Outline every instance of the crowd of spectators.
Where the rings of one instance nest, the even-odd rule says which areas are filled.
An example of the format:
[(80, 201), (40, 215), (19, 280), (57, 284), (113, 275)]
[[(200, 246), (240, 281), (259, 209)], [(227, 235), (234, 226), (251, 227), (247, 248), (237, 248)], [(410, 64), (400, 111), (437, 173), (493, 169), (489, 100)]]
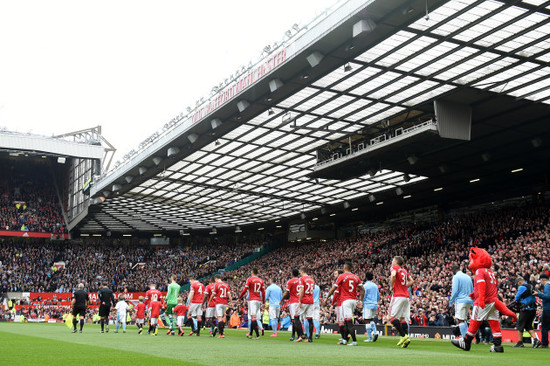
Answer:
[[(503, 207), (460, 214), (449, 213), (439, 222), (417, 223), (342, 239), (314, 242), (289, 243), (246, 265), (224, 274), (236, 298), (240, 292), (252, 268), (258, 268), (262, 278), (266, 281), (271, 278), (284, 289), (293, 267), (307, 266), (308, 272), (321, 288), (321, 297), (325, 297), (334, 280), (333, 271), (340, 269), (347, 260), (353, 263), (355, 273), (364, 280), (366, 271), (374, 272), (374, 281), (379, 287), (381, 298), (378, 314), (379, 320), (386, 314), (390, 298), (389, 279), (391, 259), (396, 255), (404, 256), (406, 267), (416, 281), (411, 290), (411, 315), (413, 323), (441, 326), (453, 324), (453, 311), (449, 306), (452, 278), (451, 264), (460, 263), (464, 272), (471, 275), (467, 268), (469, 248), (473, 246), (485, 247), (492, 256), (501, 294), (506, 303), (511, 301), (516, 292), (516, 276), (536, 276), (548, 268), (550, 253), (550, 212), (547, 204), (524, 204), (519, 206)], [(96, 243), (73, 243), (51, 244), (7, 241), (0, 244), (0, 261), (4, 264), (0, 270), (0, 291), (69, 292), (80, 282), (84, 282), (89, 291), (96, 291), (100, 282), (106, 280), (115, 291), (146, 291), (148, 283), (157, 282), (161, 291), (165, 289), (170, 275), (177, 274), (182, 285), (192, 276), (200, 277), (211, 274), (250, 254), (265, 243), (222, 243), (211, 241), (188, 247), (115, 246)], [(321, 307), (322, 322), (335, 322), (333, 307)], [(56, 261), (64, 261), (67, 267), (56, 271), (51, 265)], [(236, 308), (246, 316), (246, 305), (242, 301)]]
[[(160, 291), (165, 291), (170, 275), (175, 274), (180, 278), (187, 279), (191, 276), (201, 277), (215, 272), (230, 265), (250, 254), (264, 243), (255, 242), (241, 243), (220, 243), (216, 241), (202, 243), (189, 247), (161, 247), (124, 245), (112, 246), (104, 243), (84, 242), (78, 243), (70, 242), (46, 243), (29, 239), (2, 239), (0, 243), (0, 292), (72, 292), (78, 282), (83, 282), (89, 291), (96, 291), (102, 281), (107, 281), (114, 291), (144, 292), (150, 283), (158, 283)], [(52, 264), (63, 261), (65, 268), (59, 269)]]
[[(486, 248), (493, 257), (494, 267), (499, 280), (500, 291), (506, 303), (511, 302), (516, 292), (515, 279), (519, 276), (535, 276), (548, 269), (550, 258), (550, 215), (548, 205), (526, 205), (521, 207), (517, 206), (459, 215), (449, 215), (443, 222), (409, 226), (367, 234), (345, 239), (311, 243), (294, 243), (273, 252), (248, 265), (228, 273), (229, 282), (234, 291), (240, 291), (253, 266), (260, 269), (262, 279), (273, 278), (283, 289), (290, 277), (291, 268), (306, 265), (308, 273), (321, 286), (323, 298), (334, 281), (333, 270), (341, 269), (346, 261), (354, 263), (354, 272), (363, 280), (367, 271), (374, 272), (374, 281), (379, 287), (381, 298), (378, 315), (380, 320), (386, 314), (391, 296), (389, 285), (390, 265), (393, 257), (399, 255), (406, 258), (406, 267), (416, 281), (411, 291), (411, 316), (413, 324), (421, 322), (436, 326), (454, 325), (453, 312), (449, 305), (449, 299), (452, 289), (452, 277), (451, 264), (460, 263), (464, 272), (473, 275), (467, 268), (469, 247), (478, 246)], [(332, 307), (322, 307), (322, 322), (335, 322), (335, 315)]]
[(32, 166), (33, 172), (29, 176), (28, 167), (5, 161), (0, 161), (0, 170), (10, 173), (0, 175), (0, 230), (38, 232), (42, 233), (63, 234), (67, 231), (60, 204), (53, 184), (43, 184), (51, 176), (46, 166), (38, 165)]

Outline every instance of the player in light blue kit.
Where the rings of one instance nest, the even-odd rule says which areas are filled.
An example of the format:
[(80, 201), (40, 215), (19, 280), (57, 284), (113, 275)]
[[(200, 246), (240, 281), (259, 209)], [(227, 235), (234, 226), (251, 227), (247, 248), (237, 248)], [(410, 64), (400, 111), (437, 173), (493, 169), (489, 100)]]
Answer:
[(452, 284), (452, 293), (449, 301), (449, 305), (451, 308), (455, 304), (455, 318), (458, 324), (457, 328), (453, 328), (453, 332), (456, 337), (461, 336), (464, 338), (468, 329), (468, 325), (467, 320), (469, 311), (474, 301), (468, 296), (475, 291), (471, 277), (461, 271), (458, 264), (453, 264), (451, 268), (454, 274)]
[(378, 303), (380, 298), (378, 286), (373, 282), (372, 283), (373, 275), (371, 272), (367, 272), (366, 277), (367, 281), (363, 285), (365, 292), (363, 303), (363, 316), (365, 323), (368, 336), (368, 339), (364, 340), (364, 342), (374, 342), (378, 339), (378, 335), (375, 320), (378, 307)]
[(277, 337), (277, 332), (280, 315), (282, 296), (282, 290), (279, 286), (275, 284), (275, 280), (271, 277), (269, 280), (269, 285), (266, 290), (266, 302), (268, 305), (269, 316), (270, 320), (270, 324), (273, 331), (272, 337)]

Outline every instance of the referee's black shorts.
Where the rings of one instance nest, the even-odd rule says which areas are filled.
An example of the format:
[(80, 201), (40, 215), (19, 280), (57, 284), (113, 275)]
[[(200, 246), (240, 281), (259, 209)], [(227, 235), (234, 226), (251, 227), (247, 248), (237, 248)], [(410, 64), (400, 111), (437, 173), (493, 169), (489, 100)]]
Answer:
[(528, 331), (533, 330), (533, 322), (535, 318), (536, 314), (536, 310), (523, 310), (519, 313), (517, 325), (516, 329), (519, 331)]
[(80, 316), (84, 317), (86, 312), (86, 307), (74, 307), (72, 313), (73, 317)]
[(109, 315), (110, 311), (110, 306), (102, 305), (100, 305), (99, 308), (99, 316), (102, 317), (107, 317)]

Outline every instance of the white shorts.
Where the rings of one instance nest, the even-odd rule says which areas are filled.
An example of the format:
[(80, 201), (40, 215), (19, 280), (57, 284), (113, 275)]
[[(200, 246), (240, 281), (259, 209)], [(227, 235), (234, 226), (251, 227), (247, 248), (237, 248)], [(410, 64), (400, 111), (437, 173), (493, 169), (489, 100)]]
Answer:
[(469, 311), (472, 305), (473, 304), (467, 303), (455, 303), (455, 318), (459, 320), (467, 320), (468, 318)]
[(410, 321), (410, 301), (408, 297), (392, 297), (388, 309), (388, 313), (391, 318), (395, 318), (399, 319), (404, 318), (407, 322)]
[(336, 317), (336, 322), (339, 323), (343, 323), (344, 321), (343, 315), (342, 308), (341, 306), (337, 306), (335, 307)]
[(153, 326), (154, 326), (158, 324), (158, 318), (151, 318), (150, 321), (150, 325)]
[(313, 304), (301, 304), (301, 306), (299, 312), (300, 316), (302, 316), (307, 319), (309, 318), (313, 318)]
[(183, 326), (184, 324), (184, 322), (185, 316), (177, 316), (177, 318), (176, 322), (177, 326)]
[(474, 320), (478, 321), (489, 320), (495, 320), (499, 321), (500, 319), (500, 314), (496, 308), (495, 309), (494, 303), (488, 303), (490, 304), (486, 304), (485, 308), (481, 309), (479, 306), (475, 305), (473, 307), (471, 319)]
[(215, 317), (215, 307), (207, 307), (205, 313), (206, 318), (211, 318)]
[(344, 320), (348, 320), (353, 319), (355, 309), (358, 301), (354, 300), (349, 299), (351, 300), (346, 300), (342, 302), (342, 312), (343, 318)]
[(251, 300), (253, 301), (248, 301), (248, 313), (252, 315), (250, 316), (254, 316), (258, 317), (259, 313), (260, 315), (261, 302), (257, 300)]
[(320, 305), (315, 305), (314, 303), (313, 308), (313, 320), (316, 321), (320, 321)]
[(227, 309), (228, 305), (226, 304), (217, 304), (215, 307), (215, 312), (217, 317), (221, 317), (225, 316), (225, 313)]
[(280, 306), (270, 306), (269, 309), (269, 316), (271, 320), (279, 319), (280, 317), (280, 312), (281, 310)]
[(371, 309), (363, 308), (363, 318), (366, 319), (375, 319), (376, 317), (377, 309)]
[(145, 323), (145, 319), (143, 318), (136, 318), (135, 323), (136, 321), (136, 325), (140, 324), (144, 324)]
[(298, 303), (292, 303), (290, 304), (289, 305), (289, 310), (291, 318), (294, 319), (295, 317), (300, 315), (298, 305)]
[(122, 314), (118, 313), (117, 314), (116, 322), (121, 323), (126, 323), (127, 318), (126, 314)]
[(202, 304), (198, 303), (191, 303), (189, 308), (189, 312), (188, 313), (190, 317), (199, 317), (203, 315), (202, 306)]

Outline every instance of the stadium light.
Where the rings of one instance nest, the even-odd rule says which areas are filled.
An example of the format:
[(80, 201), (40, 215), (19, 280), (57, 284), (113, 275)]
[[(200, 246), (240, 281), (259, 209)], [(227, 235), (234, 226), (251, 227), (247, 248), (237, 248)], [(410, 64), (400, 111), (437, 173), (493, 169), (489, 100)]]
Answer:
[(80, 236), (83, 237), (89, 237), (89, 234), (85, 233), (81, 233)]
[(240, 227), (241, 226), (236, 226), (235, 233), (242, 233), (242, 231)]
[(140, 175), (146, 174), (145, 173), (147, 170), (147, 168), (143, 167), (139, 167), (138, 171)]
[(259, 229), (258, 227), (258, 231), (263, 231), (264, 229), (264, 227), (260, 227)]
[(301, 219), (304, 220), (306, 219), (306, 215), (303, 213), (301, 213), (300, 216)]
[(153, 163), (157, 166), (161, 163), (162, 159), (159, 157), (153, 157), (152, 162), (153, 160)]
[(131, 234), (123, 234), (123, 237), (130, 237), (133, 235)]
[(417, 155), (410, 155), (407, 159), (410, 165), (415, 165), (418, 161), (418, 157), (415, 156)]
[(217, 146), (221, 145), (220, 141), (217, 139), (215, 141), (215, 146)]
[(402, 199), (407, 199), (413, 197), (410, 195), (406, 195), (402, 197), (404, 198)]
[(346, 210), (347, 209), (350, 207), (350, 203), (348, 201), (344, 201), (343, 206)]
[(268, 111), (268, 116), (270, 116), (276, 113), (274, 111), (271, 107)]
[(198, 139), (199, 137), (200, 136), (195, 133), (193, 133), (187, 136), (188, 139), (191, 143), (195, 143)]
[(276, 228), (282, 228), (282, 225), (277, 225)]
[(511, 173), (515, 173), (523, 171), (523, 168), (517, 168), (519, 169), (515, 169), (511, 171)]
[(210, 232), (209, 234), (213, 235), (217, 234), (217, 230), (216, 227), (212, 227)]
[(120, 190), (122, 188), (120, 184), (113, 184), (112, 189), (112, 191), (116, 192)]
[(403, 180), (407, 183), (411, 180), (411, 178), (409, 174), (405, 173), (403, 176)]
[(66, 158), (64, 157), (58, 157), (57, 162), (60, 164), (65, 164), (66, 160)]
[(337, 214), (333, 213), (332, 213), (328, 216), (333, 217)]
[(237, 107), (239, 111), (240, 112), (242, 113), (244, 111), (250, 106), (250, 103), (246, 100), (241, 100), (237, 102)]
[(169, 147), (167, 151), (167, 157), (171, 157), (177, 155), (180, 151), (180, 149), (176, 147)]
[(344, 67), (344, 72), (349, 72), (353, 70), (353, 69), (350, 63), (347, 63)]
[(354, 38), (365, 33), (368, 33), (373, 31), (376, 27), (376, 23), (371, 19), (363, 19), (353, 25), (352, 33), (353, 37)]
[(314, 51), (306, 57), (306, 58), (308, 62), (312, 68), (316, 66), (321, 62), (324, 57), (324, 56), (321, 52), (317, 51)]
[(470, 180), (470, 184), (471, 183), (479, 182), (481, 180), (479, 178), (475, 178), (475, 179)]
[(100, 237), (103, 235), (99, 234), (94, 234), (91, 236), (96, 237)]
[(371, 193), (368, 197), (368, 198), (370, 202), (374, 202), (376, 199), (376, 197), (372, 194)]
[(284, 84), (280, 79), (273, 79), (269, 81), (269, 88), (271, 93), (272, 93), (281, 88)]
[(356, 207), (354, 208), (352, 208), (351, 211), (353, 212), (358, 211), (358, 208)]
[(127, 176), (124, 178), (125, 180), (128, 184), (132, 182), (133, 178), (132, 176)]
[(384, 202), (382, 201), (378, 202), (377, 201), (376, 205), (383, 205)]
[(403, 191), (401, 187), (398, 187), (395, 192), (397, 193), (395, 194), (399, 196), (403, 194)]
[(435, 192), (444, 190), (443, 189), (443, 187), (437, 187), (439, 188), (435, 188), (434, 191)]
[(216, 118), (211, 120), (211, 126), (213, 130), (214, 130), (222, 125), (222, 121), (220, 119)]
[(312, 217), (312, 221), (317, 221), (318, 219), (318, 217), (314, 217), (313, 219)]

